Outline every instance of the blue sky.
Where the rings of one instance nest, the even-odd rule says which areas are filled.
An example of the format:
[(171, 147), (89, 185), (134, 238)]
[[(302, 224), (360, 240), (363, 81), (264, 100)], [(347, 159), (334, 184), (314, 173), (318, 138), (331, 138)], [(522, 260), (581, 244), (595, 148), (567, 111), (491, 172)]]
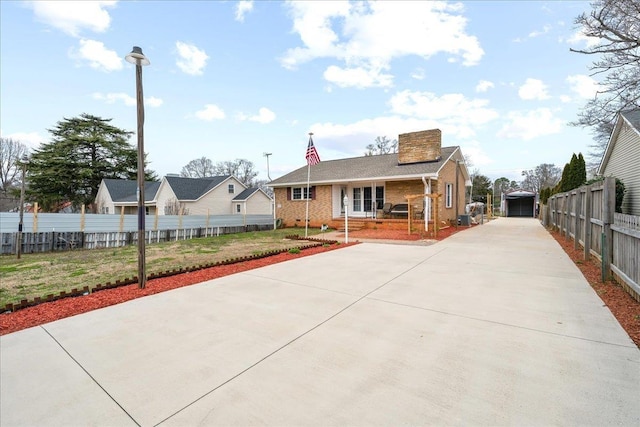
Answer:
[(443, 130), (443, 146), (460, 145), (474, 168), (493, 179), (503, 176), (520, 181), (522, 171), (547, 162), (562, 167), (575, 151), (586, 155), (593, 140), (587, 130), (568, 126), (587, 99), (593, 96), (598, 85), (588, 72), (592, 57), (569, 52), (569, 47), (584, 48), (589, 42), (572, 23), (576, 16), (591, 9), (587, 1), (364, 2), (168, 1), (25, 2), (2, 1), (0, 5), (0, 133), (34, 147), (50, 139), (47, 130), (63, 119), (87, 113), (113, 119), (113, 126), (136, 131), (135, 67), (123, 60), (134, 45), (141, 47), (152, 64), (143, 69), (145, 104), (145, 148), (152, 168), (160, 175), (179, 172), (189, 161), (204, 156), (215, 162), (243, 158), (253, 161), (261, 179), (267, 179), (265, 152), (271, 153), (269, 164), (272, 179), (306, 164), (304, 156), (311, 131), (321, 160), (360, 156), (378, 135), (397, 140), (398, 134), (434, 128)]

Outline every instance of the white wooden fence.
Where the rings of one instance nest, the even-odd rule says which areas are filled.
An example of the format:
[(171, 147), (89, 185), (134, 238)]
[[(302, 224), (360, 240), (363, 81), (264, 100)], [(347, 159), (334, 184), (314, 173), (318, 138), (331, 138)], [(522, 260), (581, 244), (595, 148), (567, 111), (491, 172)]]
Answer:
[[(137, 244), (138, 233), (137, 215), (59, 214), (40, 214), (36, 217), (29, 213), (23, 215), (22, 254), (84, 248), (93, 249), (123, 246)], [(145, 231), (145, 240), (148, 244), (249, 231), (274, 229), (273, 217), (269, 215), (173, 216), (166, 215), (155, 219), (147, 220)], [(18, 214), (13, 213), (0, 213), (0, 254), (16, 254), (19, 222)]]
[(613, 275), (616, 279), (634, 299), (640, 301), (640, 217), (615, 213), (615, 178), (605, 178), (605, 182), (578, 188), (565, 193), (561, 193), (551, 196), (542, 210), (543, 224), (557, 230), (568, 239), (573, 239), (575, 248), (583, 247), (585, 260), (594, 255), (601, 262), (603, 280)]

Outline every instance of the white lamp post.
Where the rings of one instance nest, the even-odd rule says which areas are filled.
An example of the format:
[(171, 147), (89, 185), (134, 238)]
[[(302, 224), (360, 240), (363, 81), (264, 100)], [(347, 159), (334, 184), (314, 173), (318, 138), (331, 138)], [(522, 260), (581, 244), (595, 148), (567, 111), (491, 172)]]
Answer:
[(150, 62), (142, 52), (140, 47), (134, 46), (131, 53), (127, 54), (124, 60), (136, 66), (136, 88), (137, 110), (137, 141), (138, 157), (137, 161), (138, 205), (138, 280), (140, 289), (145, 288), (146, 282), (145, 253), (145, 204), (144, 185), (145, 181), (144, 164), (144, 137), (143, 133), (144, 121), (144, 108), (142, 82), (142, 66), (150, 65)]
[(345, 215), (345, 243), (348, 243), (348, 197), (345, 193), (343, 200)]

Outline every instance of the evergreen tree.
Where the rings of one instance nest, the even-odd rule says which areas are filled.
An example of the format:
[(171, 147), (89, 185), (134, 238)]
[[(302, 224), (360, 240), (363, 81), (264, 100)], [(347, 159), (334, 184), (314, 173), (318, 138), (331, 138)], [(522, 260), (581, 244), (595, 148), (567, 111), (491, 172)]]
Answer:
[(578, 162), (577, 173), (579, 180), (578, 178), (579, 183), (578, 186), (583, 186), (587, 179), (586, 166), (586, 162), (581, 152), (578, 156)]
[[(71, 202), (74, 207), (93, 204), (101, 180), (107, 178), (136, 180), (137, 176), (137, 149), (128, 142), (132, 133), (113, 126), (108, 122), (112, 120), (85, 114), (58, 122), (54, 128), (49, 130), (52, 136), (51, 142), (44, 144), (31, 155), (27, 179), (29, 183), (28, 198), (39, 203), (45, 211), (53, 211), (60, 202)], [(157, 179), (155, 172), (145, 169), (145, 180)]]

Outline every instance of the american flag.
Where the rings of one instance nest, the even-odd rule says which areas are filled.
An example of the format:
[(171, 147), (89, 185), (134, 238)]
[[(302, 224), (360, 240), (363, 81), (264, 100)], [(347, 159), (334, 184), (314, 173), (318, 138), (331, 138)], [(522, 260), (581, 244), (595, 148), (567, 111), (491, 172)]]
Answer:
[(311, 135), (310, 137), (306, 154), (306, 158), (308, 165), (315, 165), (319, 163), (320, 159), (312, 140), (312, 139)]

